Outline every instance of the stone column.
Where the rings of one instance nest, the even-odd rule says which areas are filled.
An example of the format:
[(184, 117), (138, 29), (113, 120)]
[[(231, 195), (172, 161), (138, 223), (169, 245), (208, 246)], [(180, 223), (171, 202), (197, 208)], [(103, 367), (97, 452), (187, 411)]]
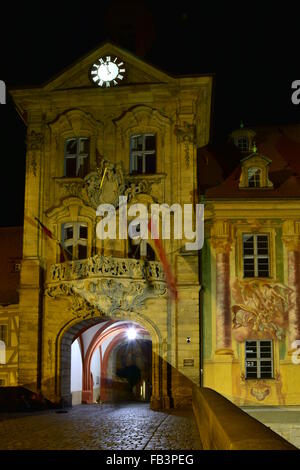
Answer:
[(296, 340), (300, 340), (300, 232), (300, 224), (292, 220), (283, 222), (283, 235), (282, 239), (285, 245), (286, 250), (287, 268), (287, 276), (288, 286), (290, 290), (289, 293), (288, 325), (289, 343), (289, 350), (291, 351), (297, 349), (291, 345)]
[(159, 354), (154, 350), (154, 346), (153, 344), (152, 355), (152, 392), (150, 400), (151, 408), (151, 409), (155, 410), (159, 410), (161, 408), (160, 393), (160, 380), (161, 376), (160, 371), (160, 363), (159, 365), (160, 359)]
[(34, 390), (40, 387), (41, 379), (40, 373), (41, 369), (41, 344), (40, 339), (42, 328), (42, 322), (43, 297), (41, 293), (42, 283), (42, 270), (40, 264), (40, 230), (34, 218), (40, 216), (41, 203), (43, 195), (41, 194), (43, 141), (43, 128), (41, 110), (33, 109), (29, 112), (28, 119), (25, 194), (24, 223), (23, 246), (23, 255), (20, 288), (20, 305), (19, 356), (19, 384)]
[(232, 329), (231, 314), (230, 285), (230, 250), (229, 225), (227, 221), (216, 221), (212, 229), (212, 246), (215, 250), (216, 268), (216, 354), (232, 354), (232, 342), (231, 333)]
[(167, 340), (166, 338), (163, 342), (163, 356), (161, 359), (162, 364), (161, 365), (162, 369), (161, 373), (162, 375), (161, 379), (162, 383), (162, 408), (165, 409), (169, 409), (170, 407), (170, 398), (168, 394), (168, 378), (167, 380), (168, 372), (167, 349)]

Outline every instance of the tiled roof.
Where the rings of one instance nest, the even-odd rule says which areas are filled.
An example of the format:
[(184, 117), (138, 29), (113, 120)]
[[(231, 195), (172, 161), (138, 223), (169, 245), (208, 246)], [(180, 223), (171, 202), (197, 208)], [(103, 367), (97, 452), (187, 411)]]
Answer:
[[(271, 160), (269, 167), (269, 179), (273, 183), (274, 187), (270, 189), (263, 189), (255, 188), (239, 189), (239, 182), (241, 171), (240, 161), (245, 157), (245, 154), (239, 153), (239, 161), (237, 161), (235, 152), (228, 146), (224, 146), (224, 152), (215, 152), (213, 145), (202, 150), (200, 154), (200, 160), (202, 163), (202, 170), (199, 179), (200, 191), (208, 198), (226, 198), (230, 197), (243, 198), (295, 198), (300, 197), (300, 125), (279, 129), (271, 126), (266, 129), (256, 129), (257, 133), (257, 142), (258, 152)], [(210, 176), (205, 180), (204, 163), (205, 161), (207, 164), (206, 174)], [(230, 171), (230, 165), (234, 166)]]

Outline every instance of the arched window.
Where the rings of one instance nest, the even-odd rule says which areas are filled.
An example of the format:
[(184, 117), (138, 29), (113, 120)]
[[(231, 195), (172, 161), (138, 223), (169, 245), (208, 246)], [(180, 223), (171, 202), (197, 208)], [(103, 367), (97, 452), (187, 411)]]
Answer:
[(254, 168), (252, 167), (248, 169), (248, 187), (252, 187), (256, 188), (257, 187), (261, 187), (261, 169), (259, 168)]

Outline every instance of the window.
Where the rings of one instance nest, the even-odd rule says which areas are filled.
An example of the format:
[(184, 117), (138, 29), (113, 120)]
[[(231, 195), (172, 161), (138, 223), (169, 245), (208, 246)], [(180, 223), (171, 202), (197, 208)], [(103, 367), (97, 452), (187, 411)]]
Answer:
[(72, 138), (65, 141), (65, 157), (64, 172), (64, 176), (71, 177), (83, 177), (87, 175), (89, 170), (89, 163), (90, 141), (88, 138)]
[(269, 236), (265, 234), (243, 234), (243, 270), (244, 278), (255, 277), (270, 277), (269, 258)]
[(87, 224), (83, 223), (67, 223), (62, 226), (62, 238), (63, 246), (66, 250), (66, 254), (68, 255), (69, 259), (87, 259), (87, 243), (88, 233)]
[(249, 168), (248, 171), (248, 187), (261, 187), (261, 169), (259, 168)]
[(153, 134), (141, 134), (137, 135), (131, 136), (130, 145), (130, 174), (142, 174), (144, 173), (149, 174), (156, 172), (156, 136)]
[(0, 387), (4, 387), (5, 385), (5, 380), (4, 379), (0, 379)]
[(243, 152), (245, 152), (249, 151), (249, 141), (248, 137), (244, 136), (243, 136), (236, 138), (236, 144), (239, 149)]
[(246, 341), (245, 346), (246, 353), (245, 354), (245, 362), (246, 378), (249, 379), (253, 378), (255, 379), (259, 378), (264, 379), (273, 377), (273, 355), (272, 340), (255, 340), (253, 341)]
[(129, 257), (137, 259), (141, 259), (141, 258), (145, 259), (149, 261), (153, 261), (156, 259), (154, 250), (153, 249), (149, 243), (144, 239), (136, 239), (134, 240), (129, 237)]
[(8, 326), (5, 324), (0, 324), (0, 341), (2, 341), (6, 344), (8, 340)]

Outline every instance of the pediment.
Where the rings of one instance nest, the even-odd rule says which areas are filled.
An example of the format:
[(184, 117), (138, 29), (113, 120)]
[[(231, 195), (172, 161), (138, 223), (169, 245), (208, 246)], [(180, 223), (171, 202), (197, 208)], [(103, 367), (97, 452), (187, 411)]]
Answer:
[(89, 73), (91, 66), (101, 57), (108, 55), (118, 57), (124, 62), (126, 69), (124, 80), (118, 87), (126, 85), (142, 83), (169, 83), (175, 81), (172, 77), (140, 59), (133, 54), (117, 46), (110, 43), (106, 43), (79, 60), (57, 76), (46, 83), (42, 88), (48, 91), (65, 89), (88, 88), (92, 88), (96, 87), (92, 84)]
[(266, 166), (270, 164), (271, 162), (271, 160), (267, 157), (261, 154), (255, 152), (242, 159), (241, 162), (242, 166), (256, 166), (254, 165)]

